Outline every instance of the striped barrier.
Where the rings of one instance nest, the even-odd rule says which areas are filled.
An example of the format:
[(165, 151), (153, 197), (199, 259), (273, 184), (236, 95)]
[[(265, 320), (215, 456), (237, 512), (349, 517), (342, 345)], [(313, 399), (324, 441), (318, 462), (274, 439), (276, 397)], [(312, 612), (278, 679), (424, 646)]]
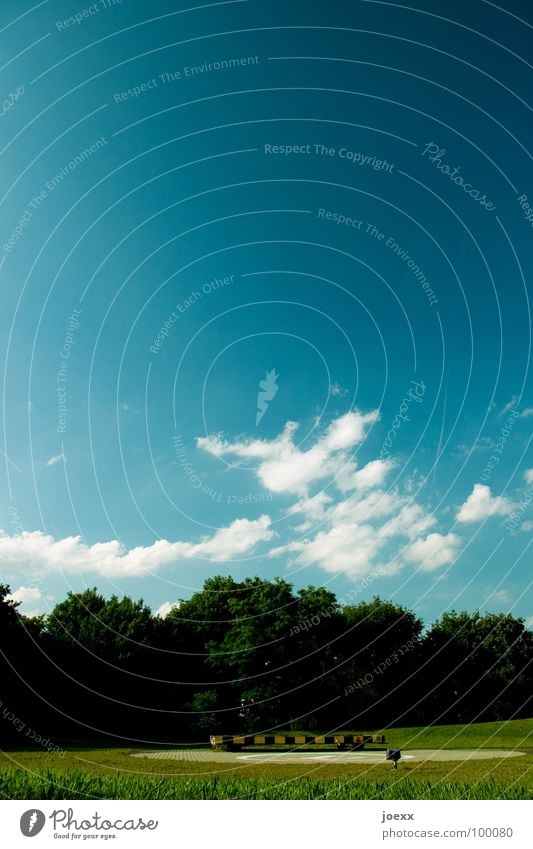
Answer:
[(249, 736), (215, 735), (210, 736), (211, 747), (216, 750), (226, 749), (231, 750), (239, 750), (245, 747), (256, 746), (304, 746), (311, 745), (320, 746), (335, 745), (338, 749), (343, 750), (348, 746), (361, 751), (367, 743), (379, 743), (384, 744), (386, 740), (384, 735), (364, 735), (343, 734), (339, 735), (310, 736), (298, 735), (271, 735)]

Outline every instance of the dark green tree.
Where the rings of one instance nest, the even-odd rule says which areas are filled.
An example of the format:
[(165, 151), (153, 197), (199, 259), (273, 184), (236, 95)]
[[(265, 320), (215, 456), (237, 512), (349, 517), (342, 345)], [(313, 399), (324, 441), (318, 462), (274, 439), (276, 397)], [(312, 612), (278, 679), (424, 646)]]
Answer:
[(443, 615), (429, 630), (424, 642), (424, 686), (422, 690), (426, 717), (429, 721), (464, 722), (505, 719), (515, 716), (526, 716), (530, 714), (533, 691), (533, 634), (525, 628), (524, 620), (508, 614), (484, 614), (452, 611)]

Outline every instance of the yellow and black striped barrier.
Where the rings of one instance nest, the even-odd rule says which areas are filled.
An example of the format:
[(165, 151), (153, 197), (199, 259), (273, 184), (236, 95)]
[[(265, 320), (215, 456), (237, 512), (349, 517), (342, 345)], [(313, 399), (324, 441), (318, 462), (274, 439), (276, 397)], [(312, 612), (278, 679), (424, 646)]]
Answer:
[(210, 735), (211, 747), (216, 750), (226, 749), (231, 750), (239, 750), (245, 747), (256, 746), (305, 746), (309, 745), (320, 746), (334, 745), (342, 750), (349, 746), (359, 750), (369, 743), (386, 743), (385, 735), (366, 735), (340, 734), (334, 735), (307, 736), (301, 735), (271, 735), (249, 736), (217, 735)]

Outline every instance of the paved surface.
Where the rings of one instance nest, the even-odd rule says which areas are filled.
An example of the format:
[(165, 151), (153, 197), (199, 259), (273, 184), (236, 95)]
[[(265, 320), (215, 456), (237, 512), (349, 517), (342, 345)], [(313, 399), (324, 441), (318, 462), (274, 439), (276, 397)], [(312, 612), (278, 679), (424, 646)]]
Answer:
[[(385, 761), (385, 751), (339, 752), (312, 752), (308, 751), (296, 752), (230, 752), (201, 749), (184, 749), (146, 752), (133, 754), (132, 757), (166, 760), (178, 760), (221, 763), (259, 763), (263, 762), (284, 764), (310, 762), (334, 763), (335, 764), (346, 763), (377, 764)], [(402, 761), (464, 761), (472, 759), (499, 759), (521, 756), (523, 752), (493, 749), (432, 749), (416, 750), (402, 750)]]

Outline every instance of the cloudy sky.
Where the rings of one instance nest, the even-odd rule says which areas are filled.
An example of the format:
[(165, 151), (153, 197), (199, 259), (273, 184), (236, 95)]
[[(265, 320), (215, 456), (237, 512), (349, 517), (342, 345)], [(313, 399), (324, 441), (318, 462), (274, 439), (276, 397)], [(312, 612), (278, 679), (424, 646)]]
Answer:
[(372, 576), (360, 599), (376, 593), (414, 608), (427, 623), (448, 609), (511, 611), (528, 619), (533, 616), (530, 545), (533, 526), (533, 395), (529, 373), (532, 198), (527, 69), (531, 60), (529, 10), (518, 0), (446, 4), (431, 0), (419, 11), (381, 2), (291, 4), (250, 0), (190, 6), (163, 1), (104, 4), (45, 2), (34, 6), (7, 1), (0, 11), (0, 29), (5, 36), (1, 163), (3, 169), (0, 338), (3, 368), (0, 510), (0, 576), (28, 614), (47, 610), (69, 591), (95, 585), (105, 593), (140, 595), (156, 610), (191, 595), (210, 574), (285, 576), (298, 587), (324, 583), (342, 599)]

